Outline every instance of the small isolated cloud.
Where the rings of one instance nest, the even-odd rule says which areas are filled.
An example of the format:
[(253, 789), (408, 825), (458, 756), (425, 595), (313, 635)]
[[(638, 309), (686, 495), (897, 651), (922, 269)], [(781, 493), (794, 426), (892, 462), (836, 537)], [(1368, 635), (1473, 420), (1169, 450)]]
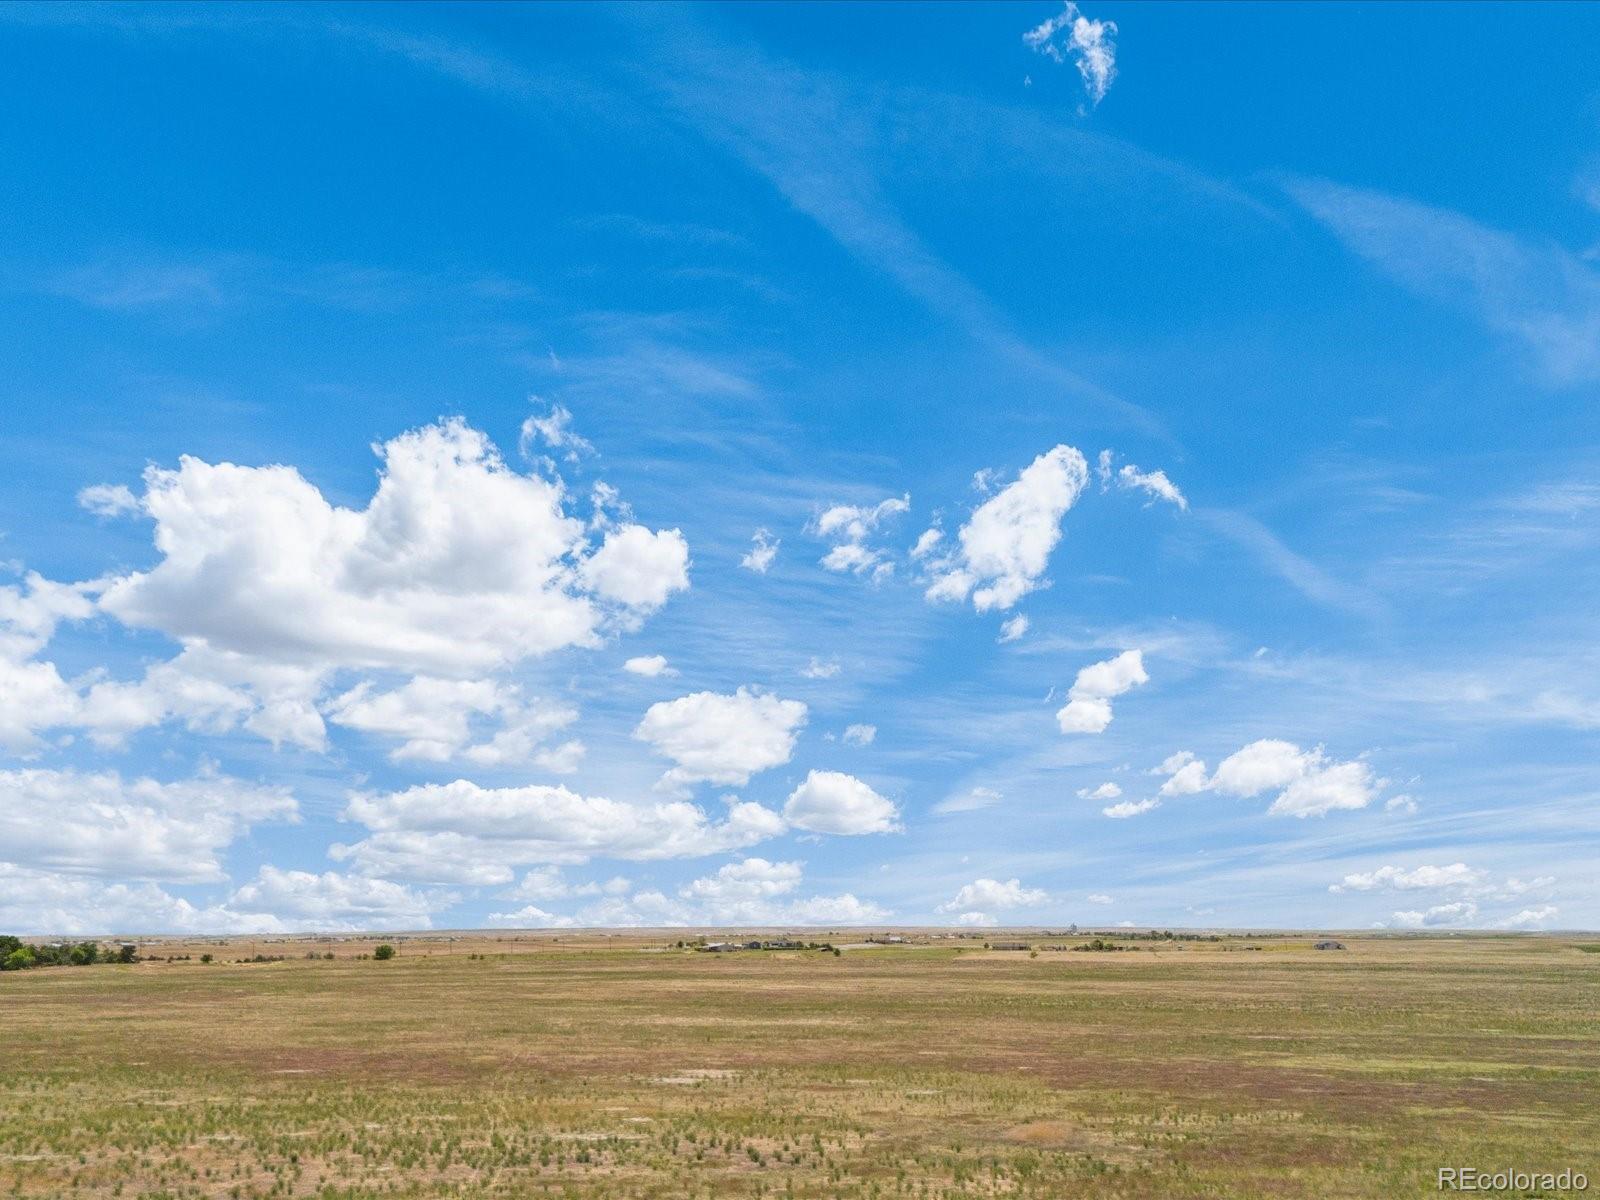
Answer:
[(1122, 790), (1120, 786), (1113, 782), (1108, 781), (1092, 789), (1084, 788), (1077, 791), (1078, 798), (1099, 801), (1116, 799), (1122, 795)]
[(970, 927), (989, 927), (997, 924), (996, 917), (980, 911), (969, 911), (959, 914), (956, 919), (958, 925)]
[(928, 600), (964, 602), (970, 597), (976, 611), (1009, 610), (1022, 596), (1041, 586), (1050, 555), (1061, 538), (1061, 522), (1087, 484), (1088, 470), (1083, 454), (1071, 446), (1059, 445), (1034, 460), (1017, 479), (976, 509), (957, 535), (958, 546), (948, 554), (928, 563)]
[(1207, 790), (1209, 783), (1206, 763), (1188, 751), (1179, 751), (1170, 756), (1159, 765), (1147, 773), (1155, 775), (1164, 775), (1168, 777), (1160, 789), (1160, 796), (1171, 796), (1196, 794)]
[(143, 506), (132, 490), (125, 485), (98, 484), (86, 487), (79, 491), (76, 498), (81, 507), (97, 516), (108, 518), (141, 511)]
[(1048, 893), (1040, 889), (1026, 888), (1015, 878), (1003, 882), (988, 878), (980, 878), (960, 888), (952, 900), (938, 907), (940, 913), (966, 913), (973, 910), (1004, 910), (1022, 907), (1034, 907), (1047, 903), (1049, 899)]
[(831, 660), (824, 662), (813, 655), (805, 667), (801, 668), (800, 673), (802, 677), (809, 679), (830, 679), (839, 675), (842, 669), (841, 665), (836, 661)]
[(1188, 500), (1161, 469), (1143, 473), (1135, 466), (1129, 464), (1122, 466), (1117, 475), (1118, 485), (1123, 488), (1143, 491), (1151, 497), (1152, 501), (1159, 500), (1173, 504), (1183, 511), (1188, 510)]
[(765, 574), (774, 562), (781, 544), (781, 540), (773, 538), (765, 527), (756, 530), (752, 537), (752, 548), (740, 560), (740, 567), (759, 574)]
[(1221, 762), (1209, 783), (1208, 790), (1247, 798), (1273, 789), (1279, 792), (1268, 811), (1275, 815), (1320, 816), (1335, 810), (1365, 808), (1376, 796), (1382, 784), (1374, 778), (1370, 766), (1359, 760), (1340, 762), (1330, 759), (1320, 747), (1305, 751), (1293, 743), (1275, 739), (1263, 739), (1250, 744)]
[(1185, 512), (1188, 508), (1187, 498), (1165, 473), (1159, 469), (1147, 472), (1132, 464), (1125, 464), (1119, 469), (1114, 468), (1114, 454), (1111, 449), (1101, 450), (1097, 459), (1096, 472), (1101, 492), (1106, 492), (1114, 482), (1119, 489), (1143, 492), (1148, 498), (1146, 507), (1158, 500), (1172, 504)]
[(808, 712), (806, 704), (740, 687), (733, 695), (700, 692), (650, 706), (633, 736), (650, 744), (654, 750), (677, 764), (664, 779), (670, 784), (701, 782), (743, 786), (753, 774), (790, 761), (799, 729), (805, 724)]
[(829, 571), (871, 576), (875, 580), (884, 578), (893, 572), (894, 564), (885, 551), (868, 545), (869, 538), (885, 521), (910, 511), (909, 495), (887, 498), (874, 506), (832, 505), (816, 517), (811, 526), (811, 533), (834, 543), (820, 564)]
[(1407, 794), (1398, 794), (1388, 799), (1385, 804), (1385, 811), (1409, 815), (1415, 813), (1420, 809), (1417, 801), (1411, 796)]
[(1127, 801), (1106, 807), (1102, 809), (1102, 815), (1112, 819), (1125, 819), (1140, 815), (1160, 807), (1160, 799), (1148, 799), (1139, 802)]
[(877, 732), (877, 727), (871, 724), (859, 723), (847, 726), (842, 735), (842, 740), (848, 744), (858, 746), (867, 746), (874, 742)]
[(1102, 101), (1116, 76), (1116, 51), (1115, 38), (1118, 31), (1115, 22), (1095, 20), (1085, 17), (1073, 0), (1066, 0), (1062, 11), (1024, 33), (1023, 40), (1029, 47), (1060, 65), (1071, 60), (1079, 72), (1091, 103), (1096, 106)]
[(688, 588), (688, 546), (680, 531), (673, 529), (652, 532), (641, 525), (629, 525), (606, 532), (602, 545), (580, 568), (581, 576), (595, 592), (640, 612), (650, 612), (662, 606), (673, 592)]
[(974, 786), (966, 792), (950, 796), (935, 805), (934, 812), (944, 813), (973, 811), (993, 806), (1002, 800), (1002, 793), (995, 789), (983, 786)]
[(676, 671), (670, 667), (665, 655), (632, 656), (624, 662), (623, 669), (629, 673), (649, 678), (676, 675)]
[(1109, 895), (1102, 893), (1090, 893), (1085, 899), (1090, 903), (1101, 905), (1109, 905), (1113, 903), (1113, 898)]
[(594, 447), (573, 430), (571, 411), (558, 404), (551, 404), (543, 415), (530, 415), (521, 426), (519, 448), (524, 458), (533, 459), (541, 445), (551, 454), (558, 454), (570, 462), (578, 461), (582, 456), (595, 453)]
[(1143, 666), (1141, 650), (1128, 650), (1111, 659), (1093, 664), (1080, 670), (1069, 693), (1069, 702), (1056, 713), (1057, 721), (1063, 733), (1102, 733), (1109, 725), (1113, 717), (1111, 700), (1148, 681), (1149, 677)]
[(802, 881), (802, 865), (798, 862), (771, 862), (762, 858), (747, 858), (741, 862), (725, 864), (712, 876), (696, 879), (679, 891), (684, 898), (716, 901), (765, 899), (793, 892)]
[(783, 809), (783, 816), (793, 827), (811, 832), (846, 836), (893, 832), (900, 829), (897, 806), (861, 780), (841, 772), (812, 770), (788, 798)]
[(1019, 614), (1002, 623), (999, 636), (997, 641), (1002, 644), (1010, 643), (1018, 640), (1026, 634), (1030, 624), (1029, 619), (1026, 615)]
[(1393, 923), (1399, 927), (1416, 928), (1439, 926), (1456, 926), (1470, 924), (1478, 916), (1478, 907), (1474, 902), (1462, 900), (1434, 906), (1424, 910), (1411, 910), (1397, 911), (1392, 914)]
[(934, 551), (942, 541), (944, 536), (942, 529), (934, 527), (926, 530), (920, 535), (909, 551), (909, 556), (914, 560), (919, 560), (924, 558)]

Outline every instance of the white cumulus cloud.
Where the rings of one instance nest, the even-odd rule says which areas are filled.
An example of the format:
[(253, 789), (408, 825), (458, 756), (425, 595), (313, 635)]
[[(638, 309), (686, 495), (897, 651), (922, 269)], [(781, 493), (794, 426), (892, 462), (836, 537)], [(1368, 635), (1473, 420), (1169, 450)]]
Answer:
[(344, 818), (364, 824), (371, 834), (359, 842), (329, 848), (335, 860), (352, 862), (363, 875), (447, 883), (502, 884), (511, 882), (516, 867), (538, 864), (576, 864), (598, 856), (638, 861), (700, 856), (743, 848), (783, 832), (784, 819), (758, 804), (733, 801), (724, 820), (714, 822), (700, 807), (684, 801), (628, 802), (583, 795), (561, 786), (484, 787), (462, 779), (447, 784), (427, 784), (392, 793), (356, 793), (348, 801)]
[(762, 858), (754, 857), (722, 866), (713, 876), (696, 879), (682, 889), (680, 894), (686, 898), (713, 901), (764, 899), (793, 892), (801, 883), (803, 866), (797, 862), (771, 862)]
[(1320, 747), (1308, 751), (1284, 740), (1262, 738), (1220, 762), (1210, 782), (1209, 790), (1248, 798), (1269, 790), (1280, 792), (1268, 810), (1275, 815), (1319, 816), (1335, 810), (1365, 808), (1376, 796), (1380, 786), (1367, 763), (1357, 760), (1341, 762), (1330, 759)]
[[(511, 470), (487, 438), (458, 418), (404, 433), (377, 448), (381, 464), (376, 491), (363, 509), (334, 506), (293, 467), (213, 464), (185, 455), (176, 468), (149, 467), (135, 506), (154, 521), (155, 567), (66, 586), (29, 576), (25, 588), (0, 587), (0, 744), (19, 753), (37, 751), (39, 731), (60, 726), (84, 728), (99, 745), (116, 745), (136, 730), (178, 719), (197, 732), (220, 733), (241, 727), (278, 744), (324, 749), (323, 694), (336, 675), (377, 671), (443, 679), (478, 680), (528, 659), (568, 647), (591, 647), (613, 630), (629, 629), (687, 585), (688, 548), (679, 531), (611, 524), (595, 548), (582, 521), (569, 514), (563, 482)], [(173, 638), (181, 652), (131, 681), (96, 676), (69, 685), (51, 663), (31, 661), (61, 620), (83, 619), (97, 611)], [(501, 702), (495, 712), (518, 727), (471, 757), (483, 762), (528, 759), (529, 717), (509, 713)], [(86, 489), (84, 503), (96, 511), (128, 509), (121, 491)], [(430, 756), (423, 736), (405, 754)], [(336, 712), (377, 698), (334, 702)], [(558, 757), (570, 763), (580, 743), (573, 742)]]
[(1483, 877), (1483, 873), (1459, 862), (1444, 866), (1424, 865), (1409, 869), (1387, 865), (1368, 872), (1347, 874), (1340, 883), (1330, 885), (1330, 892), (1438, 889), (1469, 886), (1478, 883)]
[(758, 528), (752, 537), (752, 548), (740, 560), (740, 566), (757, 574), (765, 574), (775, 560), (781, 544), (780, 540), (774, 539), (766, 528)]
[(1079, 72), (1091, 103), (1097, 106), (1103, 99), (1116, 76), (1116, 23), (1105, 20), (1093, 20), (1083, 15), (1074, 0), (1066, 0), (1062, 11), (1024, 33), (1023, 40), (1032, 49), (1059, 64), (1071, 60)]
[(1154, 798), (1136, 802), (1132, 801), (1125, 801), (1103, 808), (1101, 814), (1112, 819), (1126, 819), (1146, 813), (1160, 807), (1161, 801)]
[(624, 662), (623, 669), (629, 673), (649, 678), (675, 674), (664, 655), (656, 655), (631, 657)]
[[(371, 682), (364, 682), (332, 701), (328, 719), (343, 726), (401, 742), (389, 755), (395, 761), (447, 762), (459, 757), (486, 766), (525, 764), (539, 760), (547, 737), (577, 720), (576, 709), (539, 700), (523, 700), (517, 687), (486, 680), (443, 679), (419, 675), (398, 688), (379, 692)], [(497, 725), (491, 736), (483, 724), (490, 720)]]
[(760, 858), (749, 858), (722, 866), (715, 873), (692, 880), (671, 897), (658, 890), (606, 889), (604, 897), (568, 913), (557, 913), (544, 906), (573, 892), (532, 897), (538, 902), (517, 910), (490, 914), (489, 924), (499, 926), (554, 927), (626, 927), (855, 925), (881, 923), (891, 915), (885, 908), (851, 894), (798, 896), (803, 876), (799, 862), (774, 862)]
[(277, 917), (266, 914), (244, 914), (220, 905), (199, 907), (153, 883), (110, 883), (94, 877), (21, 868), (0, 861), (0, 926), (19, 934), (89, 936), (177, 933), (205, 934), (286, 932), (286, 928)]
[(144, 506), (154, 520), (162, 561), (152, 569), (113, 579), (100, 598), (101, 607), (130, 626), (159, 630), (178, 640), (261, 659), (320, 668), (383, 668), (450, 675), (495, 668), (565, 647), (595, 644), (610, 600), (625, 609), (649, 610), (685, 585), (686, 548), (676, 530), (654, 533), (637, 525), (611, 531), (601, 549), (586, 557), (583, 523), (565, 513), (561, 484), (509, 470), (487, 438), (457, 418), (400, 435), (380, 448), (383, 465), (376, 493), (364, 510), (336, 507), (290, 466), (247, 467), (183, 457), (177, 469), (153, 467), (146, 472)]
[(1087, 481), (1087, 465), (1082, 454), (1071, 446), (1059, 445), (1034, 460), (1016, 480), (978, 507), (957, 534), (958, 547), (946, 557), (929, 561), (928, 599), (964, 602), (969, 596), (978, 612), (1010, 609), (1022, 596), (1040, 586), (1050, 555), (1061, 538), (1061, 520), (1080, 496)]
[(0, 860), (20, 867), (94, 875), (179, 882), (209, 882), (225, 878), (220, 857), (223, 851), (257, 822), (297, 819), (298, 805), (288, 789), (253, 785), (214, 772), (175, 782), (162, 782), (149, 778), (125, 779), (115, 771), (93, 772), (30, 768), (0, 772)]
[(981, 878), (961, 887), (952, 900), (939, 906), (938, 912), (955, 913), (970, 910), (1004, 910), (1022, 907), (1033, 907), (1048, 903), (1049, 894), (1040, 889), (1024, 887), (1016, 877), (1005, 882), (987, 878)]
[(1013, 642), (1018, 640), (1026, 634), (1030, 624), (1027, 615), (1017, 614), (1002, 623), (999, 636), (997, 641), (1002, 644)]
[(676, 764), (667, 777), (668, 783), (681, 785), (696, 782), (743, 785), (752, 775), (790, 761), (799, 729), (806, 723), (808, 709), (802, 702), (740, 688), (732, 695), (704, 691), (651, 705), (633, 735)]
[(97, 516), (110, 518), (140, 511), (143, 506), (130, 488), (122, 484), (113, 485), (98, 484), (85, 487), (79, 491), (76, 498), (80, 506)]
[(323, 931), (431, 928), (433, 914), (451, 906), (460, 899), (455, 894), (420, 890), (385, 880), (327, 872), (320, 874), (265, 865), (251, 882), (236, 890), (228, 899), (227, 909), (245, 915), (267, 916), (286, 930)]
[(784, 817), (794, 827), (811, 832), (841, 835), (856, 835), (892, 832), (900, 828), (896, 806), (861, 780), (839, 771), (811, 770), (805, 779), (788, 797), (783, 810)]
[(1128, 650), (1111, 659), (1093, 664), (1080, 670), (1069, 693), (1069, 702), (1056, 713), (1058, 723), (1063, 733), (1101, 733), (1108, 727), (1113, 717), (1111, 700), (1148, 681), (1149, 677), (1143, 665), (1141, 650)]
[(872, 506), (836, 504), (827, 508), (814, 519), (810, 529), (816, 536), (833, 542), (832, 548), (822, 557), (821, 564), (827, 570), (842, 573), (869, 574), (875, 579), (881, 579), (893, 572), (893, 562), (885, 551), (867, 544), (881, 523), (910, 511), (910, 496), (900, 497), (890, 497)]
[(1478, 917), (1478, 906), (1470, 901), (1454, 901), (1421, 910), (1406, 910), (1394, 912), (1392, 916), (1393, 923), (1401, 927), (1416, 928), (1438, 926), (1459, 926), (1471, 924)]

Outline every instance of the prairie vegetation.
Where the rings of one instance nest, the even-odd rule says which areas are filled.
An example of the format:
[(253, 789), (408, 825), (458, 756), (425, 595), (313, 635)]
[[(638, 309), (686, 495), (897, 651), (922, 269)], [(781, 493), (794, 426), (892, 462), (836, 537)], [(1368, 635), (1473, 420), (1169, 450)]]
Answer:
[(1348, 938), (1346, 953), (1316, 953), (1308, 937), (1139, 942), (1116, 954), (983, 951), (976, 942), (712, 955), (675, 947), (666, 937), (528, 936), (440, 942), (402, 940), (392, 961), (374, 961), (374, 943), (293, 942), (140, 944), (141, 962), (0, 976), (0, 1197), (282, 1198), (475, 1197), (624, 1198), (1293, 1197), (1433, 1196), (1438, 1166), (1577, 1168), (1600, 1180), (1600, 957), (1562, 938)]

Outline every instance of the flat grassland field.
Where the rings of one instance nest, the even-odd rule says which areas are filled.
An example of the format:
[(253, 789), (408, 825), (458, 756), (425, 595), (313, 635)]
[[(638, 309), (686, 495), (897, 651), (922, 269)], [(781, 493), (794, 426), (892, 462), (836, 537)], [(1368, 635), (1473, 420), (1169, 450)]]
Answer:
[[(360, 957), (372, 944), (307, 940), (142, 943), (145, 955), (193, 954), (189, 961), (40, 969), (0, 974), (0, 1197), (748, 1197), (1384, 1197), (1435, 1195), (1438, 1167), (1583, 1171), (1600, 1186), (1600, 946), (1562, 937), (1345, 938), (1347, 951), (1313, 951), (1310, 937), (1227, 938), (1217, 943), (1133, 944), (1123, 953), (988, 951), (977, 940), (848, 950), (699, 953), (673, 948), (676, 935), (396, 938), (400, 956), (386, 962)], [(252, 951), (292, 956), (281, 962), (236, 963)]]

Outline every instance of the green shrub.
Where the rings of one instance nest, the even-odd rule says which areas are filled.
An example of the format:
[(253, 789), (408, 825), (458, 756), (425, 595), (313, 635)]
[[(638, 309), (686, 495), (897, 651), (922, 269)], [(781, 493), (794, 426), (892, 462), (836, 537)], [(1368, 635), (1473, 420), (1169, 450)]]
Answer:
[(393, 945), (385, 943), (377, 946), (372, 954), (374, 958), (380, 960), (388, 960), (396, 957), (396, 950)]
[(35, 965), (35, 956), (31, 947), (25, 946), (21, 946), (11, 951), (0, 961), (0, 970), (20, 970), (29, 968)]

